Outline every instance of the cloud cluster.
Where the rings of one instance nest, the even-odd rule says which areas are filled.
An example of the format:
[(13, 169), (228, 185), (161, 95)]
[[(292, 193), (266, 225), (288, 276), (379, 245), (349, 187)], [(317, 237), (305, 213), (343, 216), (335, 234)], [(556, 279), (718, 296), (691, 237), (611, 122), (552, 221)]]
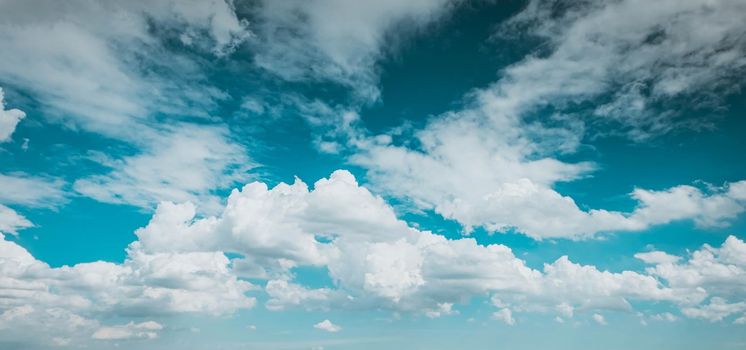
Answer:
[[(493, 317), (511, 325), (520, 321), (520, 312), (541, 312), (571, 319), (575, 314), (613, 310), (632, 310), (634, 301), (668, 302), (680, 306), (684, 316), (717, 321), (743, 312), (739, 301), (746, 292), (743, 282), (746, 269), (746, 243), (732, 236), (719, 248), (705, 246), (686, 260), (659, 252), (640, 253), (636, 256), (653, 265), (643, 273), (630, 271), (612, 272), (574, 263), (564, 256), (538, 270), (529, 267), (506, 246), (497, 244), (481, 245), (471, 238), (452, 239), (413, 228), (397, 218), (389, 205), (360, 185), (348, 171), (336, 171), (327, 179), (318, 180), (311, 191), (300, 179), (291, 185), (281, 184), (271, 189), (261, 183), (248, 184), (241, 190), (234, 190), (220, 215), (195, 219), (194, 205), (162, 203), (148, 225), (137, 231), (138, 240), (129, 245), (127, 259), (121, 264), (98, 262), (52, 268), (30, 255), (24, 248), (4, 238), (0, 243), (0, 263), (2, 299), (0, 306), (4, 330), (34, 322), (51, 312), (63, 320), (73, 319), (77, 322), (45, 322), (50, 338), (66, 333), (99, 339), (152, 338), (158, 334), (153, 324), (101, 325), (96, 317), (109, 314), (149, 317), (165, 313), (195, 312), (219, 315), (254, 306), (255, 299), (246, 295), (257, 287), (241, 278), (249, 277), (264, 281), (264, 290), (269, 297), (266, 307), (274, 311), (292, 308), (316, 309), (359, 308), (421, 313), (433, 318), (455, 313), (454, 305), (488, 294), (496, 310)], [(325, 267), (334, 286), (312, 289), (294, 281), (293, 268), (301, 266)], [(330, 321), (323, 329), (338, 329)], [(77, 327), (73, 332), (64, 327)]]
[[(127, 149), (129, 155), (96, 157), (105, 166), (112, 168), (112, 173), (87, 177), (74, 186), (80, 193), (105, 202), (124, 203), (142, 207), (153, 207), (160, 200), (201, 200), (217, 202), (210, 192), (233, 185), (235, 180), (245, 180), (241, 172), (248, 163), (243, 147), (232, 141), (226, 126), (209, 118), (217, 103), (229, 97), (226, 93), (208, 83), (199, 56), (223, 57), (231, 53), (250, 36), (247, 21), (239, 19), (232, 0), (205, 1), (128, 1), (75, 1), (53, 4), (43, 1), (7, 1), (0, 4), (0, 45), (4, 48), (0, 53), (0, 79), (6, 87), (29, 94), (38, 104), (44, 123), (58, 124), (66, 128), (96, 133), (110, 140), (121, 141), (120, 149)], [(22, 117), (22, 111), (2, 109), (0, 140), (5, 140), (12, 131), (7, 129)], [(183, 147), (190, 147), (195, 153), (179, 151)], [(184, 169), (191, 169), (192, 175), (184, 173)]]
[[(533, 131), (511, 118), (503, 119), (479, 110), (466, 110), (433, 122), (427, 128), (416, 133), (417, 149), (392, 143), (390, 138), (362, 139), (356, 141), (357, 152), (351, 160), (366, 167), (373, 186), (392, 196), (407, 200), (418, 208), (432, 210), (446, 218), (455, 220), (462, 224), (468, 233), (474, 226), (500, 232), (513, 229), (536, 239), (557, 238), (588, 238), (599, 233), (621, 231), (638, 231), (677, 220), (692, 220), (700, 226), (718, 226), (728, 222), (746, 209), (743, 191), (746, 181), (735, 182), (720, 188), (713, 187), (705, 191), (692, 186), (684, 185), (661, 190), (635, 189), (630, 195), (637, 203), (637, 207), (629, 213), (602, 209), (582, 209), (571, 197), (560, 194), (553, 187), (559, 182), (572, 181), (588, 174), (594, 167), (588, 163), (568, 163), (543, 154), (548, 146), (538, 143), (528, 134)], [(490, 96), (480, 108), (496, 103)], [(545, 133), (554, 131), (538, 127)], [(493, 122), (499, 122), (501, 126), (496, 128)]]
[[(115, 326), (102, 325), (99, 320), (109, 315), (125, 315), (129, 317), (151, 317), (173, 313), (203, 313), (215, 315), (229, 314), (238, 309), (254, 307), (255, 299), (245, 294), (255, 288), (252, 284), (238, 279), (231, 270), (230, 261), (222, 252), (162, 253), (144, 253), (135, 242), (128, 250), (128, 257), (124, 263), (118, 264), (101, 261), (53, 268), (35, 258), (26, 250), (3, 236), (0, 242), (0, 291), (4, 297), (0, 301), (0, 331), (8, 340), (22, 338), (18, 341), (52, 344), (65, 339), (69, 342), (80, 342), (87, 338), (102, 339), (155, 338), (161, 326), (153, 322)], [(34, 336), (23, 329), (36, 329)]]
[[(374, 187), (391, 196), (406, 200), (418, 209), (433, 210), (444, 217), (456, 220), (468, 231), (477, 225), (492, 231), (516, 230), (535, 238), (588, 237), (600, 232), (642, 230), (652, 225), (689, 218), (701, 226), (717, 226), (743, 212), (743, 199), (736, 191), (743, 183), (705, 193), (691, 186), (680, 186), (658, 191), (635, 190), (632, 194), (639, 208), (627, 213), (596, 209), (581, 209), (582, 205), (555, 190), (556, 183), (573, 181), (591, 174), (595, 167), (592, 163), (563, 161), (561, 156), (575, 152), (596, 120), (617, 125), (612, 133), (622, 133), (639, 140), (670, 131), (684, 124), (701, 123), (707, 119), (679, 116), (673, 106), (684, 98), (696, 104), (687, 110), (716, 109), (721, 97), (738, 89), (746, 64), (746, 36), (740, 20), (746, 9), (740, 1), (674, 1), (652, 4), (643, 0), (593, 2), (532, 2), (519, 14), (501, 27), (497, 35), (513, 36), (517, 33), (530, 33), (546, 40), (545, 51), (530, 55), (504, 69), (499, 80), (488, 87), (472, 92), (462, 110), (445, 113), (429, 121), (424, 128), (403, 134), (398, 129), (388, 134), (370, 136), (361, 128), (340, 135), (352, 151), (351, 161), (366, 168)], [(593, 112), (582, 111), (584, 103), (597, 106)], [(700, 23), (708, 23), (708, 30), (700, 30)]]

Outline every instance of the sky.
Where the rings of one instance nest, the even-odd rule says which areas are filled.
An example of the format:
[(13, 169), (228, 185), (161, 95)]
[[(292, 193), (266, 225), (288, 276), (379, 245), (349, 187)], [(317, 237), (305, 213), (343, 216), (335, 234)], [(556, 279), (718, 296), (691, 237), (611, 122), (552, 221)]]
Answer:
[(746, 349), (746, 101), (746, 2), (739, 0), (522, 0), (279, 0), (133, 0), (0, 0), (0, 349), (538, 349)]

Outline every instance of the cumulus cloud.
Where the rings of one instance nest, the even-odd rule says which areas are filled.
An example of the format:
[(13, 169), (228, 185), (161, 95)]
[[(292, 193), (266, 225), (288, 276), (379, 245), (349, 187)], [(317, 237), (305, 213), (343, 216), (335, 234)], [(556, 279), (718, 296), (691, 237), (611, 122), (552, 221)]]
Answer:
[[(176, 313), (230, 314), (236, 310), (253, 307), (257, 300), (246, 293), (259, 293), (259, 288), (240, 277), (247, 274), (263, 283), (267, 309), (277, 311), (295, 308), (310, 310), (351, 309), (415, 313), (435, 317), (458, 313), (458, 305), (477, 297), (489, 296), (495, 309), (493, 317), (514, 325), (516, 313), (544, 313), (567, 319), (580, 313), (599, 314), (606, 311), (632, 312), (636, 301), (660, 302), (679, 307), (684, 316), (717, 321), (742, 314), (746, 243), (731, 236), (718, 248), (706, 246), (679, 260), (663, 254), (637, 255), (651, 265), (644, 272), (599, 270), (596, 266), (573, 263), (566, 255), (538, 270), (529, 267), (508, 248), (499, 244), (480, 245), (472, 238), (451, 239), (412, 227), (396, 217), (391, 206), (359, 184), (351, 173), (341, 170), (315, 183), (312, 190), (299, 179), (292, 185), (280, 184), (271, 189), (258, 181), (232, 192), (220, 215), (196, 218), (193, 204), (161, 203), (148, 225), (136, 231), (138, 240), (129, 245), (124, 263), (95, 262), (53, 268), (34, 258), (26, 249), (4, 238), (0, 243), (0, 292), (11, 297), (0, 301), (0, 311), (8, 321), (0, 332), (39, 322), (45, 313), (56, 312), (63, 319), (75, 318), (80, 326), (66, 336), (61, 324), (47, 323), (49, 336), (77, 339), (99, 333), (98, 337), (149, 337), (157, 330), (141, 329), (140, 324), (100, 325), (98, 317), (112, 314), (145, 317)], [(312, 289), (295, 280), (293, 268), (304, 266), (325, 268), (333, 284)]]
[(2, 88), (0, 88), (0, 143), (6, 142), (10, 140), (12, 135), (21, 119), (25, 118), (26, 114), (22, 111), (18, 109), (10, 109), (6, 110), (4, 96), (4, 92)]
[[(246, 295), (254, 286), (237, 278), (230, 270), (230, 260), (221, 252), (198, 252), (179, 254), (168, 253), (146, 254), (138, 250), (136, 242), (128, 251), (128, 258), (124, 263), (118, 264), (101, 261), (53, 268), (35, 258), (19, 245), (0, 236), (0, 271), (1, 275), (0, 292), (6, 296), (0, 303), (4, 322), (0, 322), (0, 333), (13, 338), (28, 337), (23, 341), (34, 343), (53, 343), (55, 338), (75, 340), (92, 337), (99, 339), (118, 339), (134, 337), (152, 338), (157, 334), (154, 323), (149, 322), (122, 326), (100, 326), (98, 318), (108, 315), (162, 315), (172, 313), (203, 313), (215, 315), (229, 314), (238, 309), (254, 307), (255, 299)], [(34, 329), (44, 335), (31, 338), (23, 329)]]
[(343, 328), (331, 322), (330, 320), (326, 319), (314, 325), (314, 328), (322, 330), (327, 332), (334, 333), (339, 332)]
[[(700, 249), (695, 251), (686, 259), (682, 261), (676, 260), (655, 261), (653, 266), (647, 268), (647, 272), (652, 275), (665, 280), (670, 287), (681, 293), (712, 295), (723, 299), (713, 299), (714, 307), (724, 303), (726, 299), (741, 300), (746, 289), (746, 243), (733, 236), (729, 236), (719, 248), (705, 245)], [(692, 310), (691, 315), (698, 314)]]

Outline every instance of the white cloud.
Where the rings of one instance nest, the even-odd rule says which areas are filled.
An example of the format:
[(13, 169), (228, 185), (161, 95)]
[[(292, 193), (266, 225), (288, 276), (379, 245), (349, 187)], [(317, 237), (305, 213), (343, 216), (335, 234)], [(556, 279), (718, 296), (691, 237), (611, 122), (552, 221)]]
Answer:
[(22, 111), (18, 109), (10, 109), (6, 110), (5, 102), (4, 97), (4, 92), (2, 88), (0, 88), (0, 143), (6, 142), (10, 140), (12, 135), (21, 119), (25, 118), (26, 114)]
[[(535, 239), (558, 238), (578, 239), (592, 237), (600, 233), (620, 231), (641, 231), (653, 226), (679, 220), (692, 220), (699, 226), (723, 226), (746, 209), (746, 202), (740, 197), (738, 191), (744, 182), (735, 182), (724, 188), (714, 188), (709, 194), (691, 186), (678, 186), (659, 191), (636, 189), (630, 196), (639, 203), (637, 208), (629, 213), (602, 209), (582, 209), (571, 197), (560, 194), (553, 187), (558, 182), (571, 181), (587, 173), (593, 166), (584, 163), (568, 164), (549, 157), (541, 159), (534, 149), (541, 146), (526, 138), (518, 126), (507, 126), (505, 130), (493, 129), (471, 117), (475, 111), (466, 111), (456, 117), (448, 117), (429, 126), (416, 134), (421, 150), (414, 150), (404, 147), (365, 141), (358, 143), (359, 153), (353, 156), (353, 162), (368, 167), (368, 176), (374, 186), (390, 195), (407, 200), (418, 208), (431, 209), (446, 218), (454, 219), (463, 225), (467, 233), (479, 225), (494, 233), (514, 229)], [(503, 133), (503, 139), (496, 139), (490, 135)]]
[[(659, 302), (679, 307), (685, 316), (717, 320), (742, 313), (739, 304), (746, 292), (744, 286), (745, 242), (730, 236), (720, 248), (705, 246), (688, 258), (674, 259), (667, 255), (642, 255), (650, 265), (645, 272), (601, 270), (594, 266), (577, 264), (564, 256), (538, 270), (530, 268), (507, 247), (499, 244), (481, 245), (471, 238), (450, 239), (411, 227), (397, 218), (389, 204), (359, 185), (350, 172), (336, 171), (329, 178), (318, 180), (312, 190), (298, 179), (293, 185), (280, 184), (270, 189), (263, 183), (253, 183), (232, 192), (221, 215), (196, 218), (193, 204), (162, 203), (147, 226), (137, 231), (138, 240), (130, 245), (124, 263), (95, 262), (52, 268), (30, 255), (26, 250), (9, 240), (0, 240), (0, 293), (11, 296), (0, 302), (0, 310), (9, 320), (1, 332), (38, 323), (50, 309), (64, 319), (75, 318), (81, 326), (66, 333), (63, 324), (47, 323), (49, 339), (63, 336), (75, 341), (104, 327), (115, 328), (107, 335), (127, 333), (118, 326), (102, 326), (96, 320), (105, 315), (133, 315), (148, 317), (165, 313), (203, 313), (222, 316), (254, 305), (256, 300), (246, 294), (259, 288), (237, 277), (247, 271), (262, 271), (251, 277), (266, 281), (267, 309), (277, 311), (295, 308), (310, 310), (357, 309), (415, 313), (434, 318), (456, 313), (453, 306), (481, 296), (490, 296), (496, 318), (510, 324), (515, 323), (513, 312), (553, 314), (565, 320), (579, 313), (634, 310), (633, 301)], [(326, 269), (333, 285), (312, 289), (296, 281), (293, 267), (310, 266)], [(224, 252), (237, 253), (238, 257), (230, 261)]]
[(633, 256), (649, 264), (659, 264), (674, 263), (680, 260), (681, 258), (677, 256), (671, 255), (661, 251), (653, 251), (649, 252), (638, 253)]
[(237, 18), (231, 1), (163, 1), (156, 3), (145, 1), (131, 1), (124, 3), (116, 1), (71, 1), (59, 5), (35, 0), (20, 2), (3, 2), (0, 7), (4, 20), (0, 26), (0, 44), (4, 49), (0, 54), (0, 78), (13, 87), (31, 91), (52, 118), (58, 118), (71, 125), (125, 139), (137, 138), (152, 112), (180, 113), (192, 116), (203, 112), (221, 94), (215, 89), (200, 82), (201, 73), (198, 66), (185, 55), (170, 51), (166, 46), (170, 33), (184, 33), (193, 38), (190, 46), (219, 55), (229, 52), (248, 36), (247, 25)]
[(65, 201), (66, 194), (62, 188), (64, 184), (63, 180), (58, 179), (27, 175), (29, 174), (18, 173), (4, 174), (0, 173), (0, 188), (4, 189), (0, 193), (0, 203), (32, 207), (44, 207), (48, 208), (55, 207)]
[[(53, 268), (31, 256), (26, 249), (0, 236), (0, 273), (1, 277), (0, 292), (7, 297), (0, 302), (0, 311), (11, 321), (0, 324), (0, 332), (20, 337), (29, 336), (25, 329), (35, 329), (45, 336), (25, 341), (38, 342), (51, 342), (53, 337), (89, 337), (98, 327), (98, 317), (109, 315), (160, 315), (172, 313), (200, 313), (216, 315), (230, 314), (238, 309), (254, 307), (255, 299), (246, 295), (254, 286), (237, 278), (231, 271), (230, 262), (222, 252), (161, 253), (147, 254), (140, 250), (135, 242), (128, 250), (128, 256), (124, 263), (118, 264), (101, 261)], [(122, 329), (115, 327), (114, 330), (104, 327), (100, 336), (121, 334)], [(140, 328), (153, 326), (148, 323), (137, 325)]]
[(365, 99), (377, 99), (379, 92), (376, 85), (378, 80), (376, 63), (396, 41), (447, 13), (456, 1), (447, 0), (385, 1), (368, 2), (364, 1), (324, 0), (294, 1), (263, 1), (260, 6), (255, 30), (257, 34), (255, 62), (260, 66), (290, 80), (307, 80), (326, 79), (355, 88), (355, 93)]
[(125, 325), (111, 326), (104, 326), (95, 331), (92, 336), (93, 339), (104, 340), (119, 340), (139, 338), (153, 339), (158, 337), (158, 331), (162, 330), (163, 326), (156, 322), (152, 321), (148, 321), (136, 324), (132, 322)]
[[(397, 130), (388, 135), (368, 136), (361, 128), (355, 133), (341, 133), (352, 153), (352, 162), (368, 168), (368, 177), (376, 188), (392, 196), (406, 200), (419, 209), (433, 210), (446, 218), (457, 220), (467, 230), (479, 226), (495, 231), (515, 229), (535, 238), (584, 238), (609, 231), (637, 231), (676, 220), (690, 219), (700, 226), (721, 226), (744, 210), (742, 191), (706, 193), (692, 186), (679, 186), (660, 191), (638, 189), (631, 195), (640, 205), (637, 211), (627, 213), (596, 209), (586, 210), (572, 198), (555, 191), (556, 184), (588, 176), (594, 168), (594, 164), (562, 162), (556, 155), (575, 152), (586, 134), (586, 122), (576, 110), (564, 111), (565, 105), (575, 110), (583, 102), (596, 103), (616, 91), (622, 91), (608, 105), (597, 110), (602, 120), (622, 124), (612, 133), (626, 133), (634, 139), (643, 139), (694, 121), (681, 119), (670, 110), (655, 110), (647, 105), (667, 106), (682, 97), (699, 104), (718, 104), (716, 96), (725, 96), (741, 83), (734, 78), (746, 69), (744, 35), (740, 19), (746, 11), (746, 7), (738, 1), (669, 1), (664, 4), (627, 0), (592, 3), (563, 3), (555, 7), (548, 3), (534, 2), (502, 29), (501, 35), (513, 35), (515, 29), (530, 31), (548, 40), (547, 53), (529, 56), (503, 70), (500, 81), (469, 94), (464, 110), (445, 113), (431, 120), (423, 129), (399, 135)], [(534, 112), (549, 104), (559, 112), (538, 121)], [(692, 23), (719, 23), (703, 32)], [(405, 141), (393, 143), (377, 136), (397, 137)]]
[[(189, 1), (160, 1), (156, 3), (145, 1), (73, 1), (57, 4), (33, 0), (22, 2), (3, 2), (0, 7), (4, 19), (0, 25), (0, 62), (0, 79), (10, 88), (27, 93), (37, 102), (45, 123), (56, 123), (70, 129), (93, 132), (124, 143), (134, 155), (108, 157), (106, 166), (113, 167), (111, 174), (84, 178), (76, 186), (84, 194), (101, 201), (151, 207), (161, 200), (206, 201), (205, 209), (217, 207), (216, 199), (209, 192), (231, 186), (233, 180), (246, 178), (236, 175), (248, 165), (241, 145), (228, 141), (228, 130), (209, 115), (219, 101), (229, 98), (226, 93), (210, 85), (205, 75), (204, 61), (197, 57), (206, 53), (221, 57), (230, 53), (249, 37), (248, 24), (236, 16), (233, 0)], [(202, 118), (201, 123), (186, 124), (196, 118)], [(19, 111), (11, 110), (11, 114), (18, 116)]]
[[(498, 34), (506, 36), (530, 33), (546, 39), (550, 54), (532, 55), (506, 69), (502, 80), (495, 85), (496, 92), (509, 104), (525, 110), (548, 103), (561, 109), (566, 102), (581, 102), (612, 95), (607, 104), (597, 107), (595, 113), (600, 117), (620, 123), (623, 131), (634, 138), (643, 138), (668, 131), (678, 126), (676, 109), (671, 103), (682, 97), (688, 98), (692, 109), (717, 106), (719, 97), (735, 91), (742, 82), (736, 78), (744, 72), (746, 45), (742, 38), (746, 31), (740, 23), (746, 9), (742, 2), (735, 0), (708, 1), (698, 0), (651, 2), (639, 0), (585, 2), (563, 1), (547, 2), (533, 1)], [(695, 23), (713, 23), (705, 30)]]
[(503, 322), (508, 325), (513, 326), (516, 322), (512, 315), (512, 314), (511, 310), (507, 308), (504, 308), (497, 311), (492, 314), (492, 318)]
[[(264, 290), (270, 297), (267, 303), (269, 309), (280, 310), (292, 307), (316, 309), (355, 306), (443, 314), (443, 306), (463, 301), (475, 295), (494, 294), (522, 309), (552, 309), (559, 305), (572, 309), (628, 309), (628, 299), (676, 301), (680, 298), (652, 277), (632, 272), (612, 273), (573, 263), (565, 257), (545, 266), (544, 273), (530, 268), (503, 245), (483, 246), (468, 238), (452, 240), (424, 231), (414, 229), (397, 219), (391, 207), (357, 183), (350, 173), (338, 170), (327, 179), (319, 180), (311, 191), (300, 179), (291, 185), (280, 184), (270, 190), (262, 183), (253, 183), (233, 192), (221, 216), (194, 219), (195, 211), (192, 205), (161, 204), (149, 225), (137, 231), (139, 248), (146, 252), (230, 251), (243, 255), (234, 262), (235, 273), (269, 280)], [(310, 289), (292, 282), (291, 269), (297, 266), (327, 267), (336, 288)], [(529, 300), (520, 300), (519, 295), (531, 295)]]
[(216, 210), (220, 204), (218, 199), (210, 191), (228, 188), (238, 181), (246, 180), (248, 170), (253, 167), (244, 150), (240, 145), (230, 140), (226, 129), (219, 127), (182, 125), (142, 140), (144, 149), (141, 153), (119, 159), (104, 159), (102, 164), (109, 167), (113, 170), (105, 175), (93, 175), (77, 180), (74, 184), (75, 191), (103, 202), (128, 204), (146, 208), (154, 207), (159, 201), (193, 202), (200, 203), (201, 209), (210, 212)]
[(405, 295), (410, 293), (425, 283), (421, 271), (423, 259), (419, 249), (415, 245), (409, 244), (403, 239), (390, 243), (375, 243), (370, 246), (366, 258), (367, 271), (364, 277), (364, 283), (365, 289), (397, 302)]
[(340, 326), (333, 323), (330, 320), (326, 319), (314, 325), (314, 328), (326, 331), (331, 333), (335, 333), (340, 331), (342, 329)]
[(746, 302), (727, 303), (723, 298), (717, 297), (713, 297), (708, 304), (696, 307), (690, 307), (682, 309), (682, 313), (687, 316), (693, 318), (699, 318), (707, 320), (711, 322), (721, 321), (726, 317), (730, 315), (746, 311)]
[(603, 315), (597, 313), (592, 315), (593, 320), (597, 323), (601, 325), (607, 325), (607, 323)]
[(0, 173), (0, 207), (0, 233), (4, 233), (17, 234), (18, 230), (34, 226), (32, 222), (22, 215), (18, 213), (4, 204), (36, 208), (55, 208), (66, 200), (66, 194), (63, 189), (64, 183), (62, 180), (44, 177), (36, 177), (21, 173), (4, 174)]
[[(680, 294), (700, 295), (702, 300), (707, 295), (718, 297), (719, 299), (712, 298), (713, 307), (724, 303), (726, 298), (734, 298), (739, 301), (746, 292), (746, 243), (733, 236), (729, 236), (719, 249), (706, 244), (700, 249), (692, 253), (690, 257), (682, 262), (666, 261), (659, 262), (654, 266), (647, 268), (648, 273), (665, 280), (668, 285)], [(688, 315), (695, 315), (698, 311), (693, 308)]]
[(267, 282), (265, 290), (270, 298), (266, 305), (268, 309), (276, 311), (283, 310), (289, 307), (303, 307), (307, 309), (328, 309), (330, 304), (336, 296), (336, 292), (328, 288), (312, 289), (308, 289), (302, 286), (282, 280), (271, 280)]
[(12, 209), (0, 204), (0, 233), (4, 233), (17, 234), (18, 230), (34, 226), (29, 220)]

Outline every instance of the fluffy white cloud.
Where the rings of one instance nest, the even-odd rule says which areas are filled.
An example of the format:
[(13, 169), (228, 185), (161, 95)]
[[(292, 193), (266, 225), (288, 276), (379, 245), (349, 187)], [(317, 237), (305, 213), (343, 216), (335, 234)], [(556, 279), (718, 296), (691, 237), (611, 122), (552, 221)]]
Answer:
[[(63, 319), (76, 319), (80, 326), (73, 331), (64, 331), (71, 323), (47, 323), (49, 337), (44, 341), (76, 341), (82, 338), (151, 338), (156, 330), (141, 329), (138, 322), (124, 325), (101, 325), (97, 318), (113, 314), (152, 318), (163, 313), (202, 313), (222, 315), (255, 305), (255, 299), (245, 294), (258, 288), (238, 277), (249, 273), (251, 277), (266, 281), (267, 309), (278, 311), (293, 308), (310, 310), (345, 309), (389, 310), (395, 312), (412, 312), (434, 317), (457, 313), (457, 305), (479, 296), (490, 296), (495, 318), (514, 325), (516, 313), (541, 312), (568, 319), (579, 313), (598, 313), (610, 310), (632, 311), (634, 301), (664, 302), (680, 307), (684, 316), (718, 320), (743, 312), (739, 305), (746, 291), (743, 284), (746, 259), (746, 243), (732, 236), (719, 248), (706, 246), (684, 261), (662, 253), (637, 255), (652, 265), (644, 273), (631, 271), (614, 272), (574, 263), (564, 256), (538, 270), (530, 268), (507, 247), (499, 244), (481, 245), (471, 238), (452, 239), (410, 227), (395, 216), (392, 207), (360, 185), (348, 171), (336, 171), (327, 179), (318, 180), (312, 190), (298, 179), (293, 185), (280, 184), (270, 189), (263, 183), (253, 183), (232, 192), (221, 215), (196, 218), (194, 205), (162, 203), (148, 225), (136, 232), (138, 239), (129, 246), (124, 263), (95, 262), (52, 268), (35, 258), (19, 245), (3, 238), (0, 247), (0, 292), (8, 297), (0, 300), (0, 313), (6, 321), (0, 332), (11, 331), (16, 324), (27, 326), (44, 318), (44, 313), (55, 312)], [(303, 266), (325, 268), (333, 284), (313, 290), (295, 281), (293, 268)], [(224, 252), (239, 254), (231, 262)]]
[(708, 304), (697, 307), (690, 307), (682, 309), (682, 313), (688, 317), (705, 319), (711, 322), (721, 321), (726, 317), (736, 313), (741, 313), (746, 311), (746, 302), (727, 303), (723, 298), (717, 297), (713, 297)]
[(4, 92), (2, 88), (0, 88), (0, 143), (6, 142), (10, 140), (12, 135), (21, 119), (25, 118), (26, 114), (22, 111), (18, 109), (10, 109), (6, 110), (4, 96)]
[(378, 95), (376, 64), (391, 43), (442, 16), (458, 1), (446, 0), (419, 0), (406, 2), (391, 0), (371, 2), (363, 1), (325, 0), (293, 1), (263, 1), (259, 7), (256, 23), (256, 64), (290, 80), (305, 80), (326, 79), (353, 87), (356, 94), (366, 99), (376, 99)]
[(676, 260), (648, 261), (655, 264), (647, 269), (650, 274), (665, 280), (670, 287), (682, 293), (703, 294), (725, 298), (742, 299), (746, 289), (746, 243), (733, 236), (729, 236), (719, 249), (705, 244), (701, 249), (694, 251), (688, 259), (680, 262)]
[(266, 285), (265, 290), (270, 298), (265, 306), (271, 310), (278, 311), (290, 307), (300, 307), (308, 309), (328, 309), (333, 300), (338, 294), (337, 292), (327, 288), (313, 289), (308, 289), (302, 286), (282, 280), (269, 280)]
[(150, 316), (186, 312), (218, 315), (229, 314), (238, 309), (254, 307), (255, 299), (246, 295), (254, 286), (237, 278), (231, 271), (230, 262), (222, 252), (163, 253), (147, 254), (140, 251), (136, 242), (129, 248), (127, 260), (123, 263), (95, 262), (52, 268), (35, 258), (17, 244), (0, 237), (0, 293), (5, 296), (0, 302), (0, 331), (3, 335), (25, 337), (29, 335), (24, 329), (44, 329), (42, 335), (25, 341), (53, 343), (55, 337), (72, 341), (83, 338), (112, 339), (135, 337), (153, 338), (156, 333), (152, 322), (119, 326), (101, 326), (97, 320), (101, 316), (111, 315)]
[(314, 328), (326, 331), (331, 333), (335, 333), (340, 331), (343, 328), (331, 322), (330, 320), (326, 319), (314, 325)]
[[(234, 262), (235, 273), (268, 280), (264, 289), (269, 296), (267, 307), (276, 311), (292, 307), (319, 309), (354, 306), (441, 314), (454, 312), (452, 305), (478, 295), (492, 294), (495, 304), (521, 311), (541, 310), (549, 312), (558, 309), (563, 317), (572, 317), (573, 310), (613, 309), (626, 311), (631, 307), (628, 300), (649, 300), (683, 302), (703, 297), (690, 291), (678, 294), (651, 276), (629, 271), (615, 273), (573, 263), (566, 256), (545, 266), (543, 271), (531, 269), (507, 247), (495, 244), (484, 247), (469, 237), (455, 240), (412, 228), (396, 217), (391, 207), (359, 185), (349, 172), (337, 171), (328, 178), (317, 181), (312, 191), (298, 179), (293, 185), (280, 184), (270, 190), (262, 183), (252, 183), (232, 193), (221, 215), (194, 220), (194, 206), (162, 203), (149, 224), (138, 231), (138, 248), (145, 252), (161, 252), (227, 251), (241, 254)], [(310, 289), (292, 282), (292, 268), (299, 266), (327, 267), (336, 288)], [(450, 305), (446, 311), (442, 305)]]

